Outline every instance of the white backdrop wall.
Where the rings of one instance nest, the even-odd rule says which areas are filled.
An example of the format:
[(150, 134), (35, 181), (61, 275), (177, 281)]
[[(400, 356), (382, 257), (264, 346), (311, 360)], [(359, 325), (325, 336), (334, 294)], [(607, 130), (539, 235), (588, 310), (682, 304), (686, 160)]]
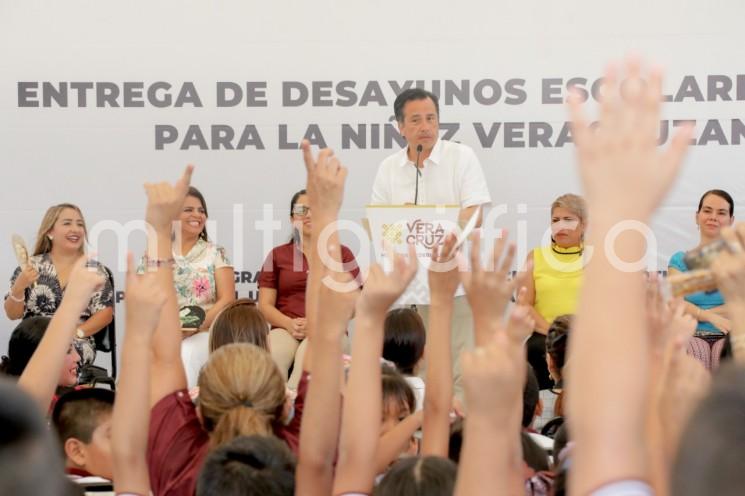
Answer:
[[(658, 242), (656, 261), (662, 269), (673, 252), (697, 244), (693, 211), (704, 190), (721, 186), (731, 192), (739, 206), (745, 201), (742, 167), (745, 138), (745, 69), (742, 56), (745, 4), (738, 0), (702, 2), (674, 0), (610, 2), (596, 1), (350, 2), (145, 1), (135, 2), (1, 0), (0, 5), (0, 148), (3, 152), (0, 238), (0, 275), (9, 278), (16, 264), (9, 240), (12, 233), (20, 233), (32, 244), (44, 210), (52, 204), (67, 201), (81, 205), (90, 229), (142, 219), (144, 200), (142, 182), (175, 178), (187, 162), (197, 164), (194, 182), (207, 198), (213, 235), (234, 259), (239, 296), (256, 296), (255, 276), (268, 249), (289, 238), (288, 205), (291, 194), (303, 186), (304, 172), (296, 145), (308, 130), (338, 152), (350, 171), (342, 218), (361, 220), (378, 163), (399, 146), (391, 118), (396, 90), (414, 84), (440, 93), (443, 128), (459, 127), (451, 138), (472, 146), (481, 160), (495, 205), (505, 204), (508, 210), (491, 225), (522, 232), (523, 252), (539, 243), (548, 226), (549, 204), (558, 195), (579, 190), (561, 101), (571, 80), (589, 90), (607, 62), (633, 51), (665, 67), (665, 92), (674, 100), (665, 106), (662, 129), (669, 129), (675, 119), (697, 120), (697, 145), (692, 148), (683, 173), (652, 226)], [(121, 291), (123, 250), (110, 230), (97, 238), (98, 258), (116, 271), (117, 291)], [(219, 106), (217, 89), (220, 82), (243, 87), (244, 97), (237, 106)], [(235, 132), (232, 147), (239, 147), (241, 133), (249, 126), (244, 150), (227, 150), (211, 141), (214, 132)], [(277, 230), (264, 234), (255, 224), (264, 217), (264, 204), (273, 207)], [(117, 96), (114, 105), (97, 99), (97, 92), (138, 91), (144, 96)], [(13, 322), (0, 317), (0, 352), (5, 352)], [(134, 233), (128, 247), (139, 254), (144, 236)], [(179, 135), (158, 145), (158, 126), (172, 126), (161, 137)], [(75, 89), (93, 83), (83, 103)], [(67, 102), (55, 94), (64, 84), (68, 85)], [(116, 313), (121, 335), (123, 309), (119, 302)], [(179, 91), (194, 89), (177, 107)], [(360, 245), (348, 234), (344, 237), (355, 250)], [(148, 88), (155, 92), (155, 105), (147, 99)], [(298, 87), (311, 89), (305, 102)], [(192, 130), (197, 125), (204, 143)], [(170, 105), (161, 104), (169, 93)]]

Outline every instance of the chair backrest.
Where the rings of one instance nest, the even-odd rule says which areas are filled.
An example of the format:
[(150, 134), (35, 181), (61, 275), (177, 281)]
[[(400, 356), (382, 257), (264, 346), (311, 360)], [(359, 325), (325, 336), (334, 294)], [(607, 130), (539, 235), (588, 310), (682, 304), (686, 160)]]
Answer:
[(545, 424), (541, 430), (541, 435), (549, 437), (553, 439), (560, 426), (564, 424), (564, 417), (555, 417)]
[[(117, 368), (116, 359), (116, 333), (115, 318), (112, 318), (111, 322), (103, 329), (93, 335), (97, 351), (111, 353), (112, 377), (116, 377)], [(111, 270), (107, 267), (102, 265), (112, 289), (114, 288), (114, 279)], [(114, 296), (116, 293), (114, 290)]]

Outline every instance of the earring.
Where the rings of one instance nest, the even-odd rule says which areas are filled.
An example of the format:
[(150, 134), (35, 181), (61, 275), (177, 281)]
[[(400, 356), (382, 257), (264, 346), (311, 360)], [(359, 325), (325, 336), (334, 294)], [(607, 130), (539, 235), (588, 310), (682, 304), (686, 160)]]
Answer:
[(53, 236), (51, 235), (47, 235), (47, 236), (49, 240), (50, 241), (54, 240), (53, 239)]

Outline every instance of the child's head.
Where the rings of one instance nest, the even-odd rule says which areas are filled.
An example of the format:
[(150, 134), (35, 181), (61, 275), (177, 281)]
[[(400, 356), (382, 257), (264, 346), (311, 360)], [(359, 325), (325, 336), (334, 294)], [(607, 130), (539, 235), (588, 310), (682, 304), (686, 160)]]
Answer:
[(390, 495), (413, 496), (423, 495), (432, 496), (452, 496), (454, 489), (457, 467), (450, 459), (432, 456), (412, 457), (402, 458), (393, 464), (373, 493), (375, 496)]
[(53, 444), (53, 440), (38, 407), (30, 397), (7, 378), (0, 377), (0, 444), (0, 494), (6, 495), (23, 496), (49, 495), (60, 496), (67, 493), (61, 460)]
[[(51, 320), (49, 317), (37, 316), (23, 319), (13, 331), (8, 344), (8, 357), (3, 357), (2, 370), (7, 374), (13, 376), (20, 376), (23, 372), (42, 339)], [(77, 374), (80, 357), (72, 344), (70, 344), (64, 363), (57, 380), (58, 386), (67, 387), (77, 384)]]
[(235, 343), (222, 346), (212, 353), (200, 373), (198, 383), (200, 389), (199, 398), (199, 409), (205, 428), (210, 434), (212, 446), (217, 446), (242, 435), (272, 435), (274, 424), (282, 420), (283, 409), (286, 395), (285, 383), (275, 363), (268, 352), (254, 345), (245, 343)]
[(382, 380), (382, 404), (383, 408), (382, 415), (381, 434), (385, 434), (394, 427), (401, 421), (416, 410), (416, 399), (413, 391), (406, 380), (403, 375), (391, 367), (383, 366), (381, 378)]
[(210, 354), (223, 345), (240, 342), (253, 344), (264, 350), (268, 350), (267, 338), (269, 329), (267, 322), (252, 299), (241, 298), (231, 303), (224, 308), (215, 319), (210, 330), (209, 343)]
[(284, 442), (273, 437), (255, 435), (251, 436), (240, 436), (212, 451), (205, 461), (198, 478), (196, 492), (196, 496), (218, 495), (231, 496), (254, 494), (265, 496), (292, 496), (294, 492), (296, 459)]
[(566, 362), (566, 354), (568, 347), (569, 336), (573, 315), (561, 315), (552, 322), (547, 332), (546, 341), (546, 348), (547, 362), (550, 374), (556, 383), (560, 385), (563, 378), (562, 374), (562, 370)]
[(408, 307), (391, 310), (387, 315), (384, 324), (384, 337), (383, 358), (394, 363), (400, 372), (407, 375), (413, 375), (416, 366), (421, 359), (424, 351), (426, 336), (424, 324), (418, 312)]
[(111, 449), (111, 428), (114, 394), (110, 389), (87, 388), (68, 392), (61, 396), (55, 405), (52, 415), (52, 422), (55, 428), (66, 459), (66, 467), (84, 470), (90, 474), (112, 480), (113, 476), (113, 469)]

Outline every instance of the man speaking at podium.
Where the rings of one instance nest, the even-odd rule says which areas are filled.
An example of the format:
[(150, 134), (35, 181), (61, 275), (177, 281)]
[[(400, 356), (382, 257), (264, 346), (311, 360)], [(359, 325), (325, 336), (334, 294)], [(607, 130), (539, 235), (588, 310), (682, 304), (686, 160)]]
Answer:
[[(380, 165), (373, 186), (371, 205), (460, 205), (459, 221), (462, 227), (479, 205), (491, 204), (491, 199), (480, 163), (473, 150), (465, 145), (439, 139), (439, 105), (437, 96), (423, 89), (413, 88), (400, 93), (394, 103), (394, 112), (400, 132), (407, 142), (406, 147), (386, 158)], [(462, 398), (460, 354), (463, 349), (473, 347), (473, 317), (461, 287), (456, 294), (451, 331), (454, 389), (456, 395)], [(426, 326), (428, 322), (429, 305), (418, 305), (417, 309)]]

